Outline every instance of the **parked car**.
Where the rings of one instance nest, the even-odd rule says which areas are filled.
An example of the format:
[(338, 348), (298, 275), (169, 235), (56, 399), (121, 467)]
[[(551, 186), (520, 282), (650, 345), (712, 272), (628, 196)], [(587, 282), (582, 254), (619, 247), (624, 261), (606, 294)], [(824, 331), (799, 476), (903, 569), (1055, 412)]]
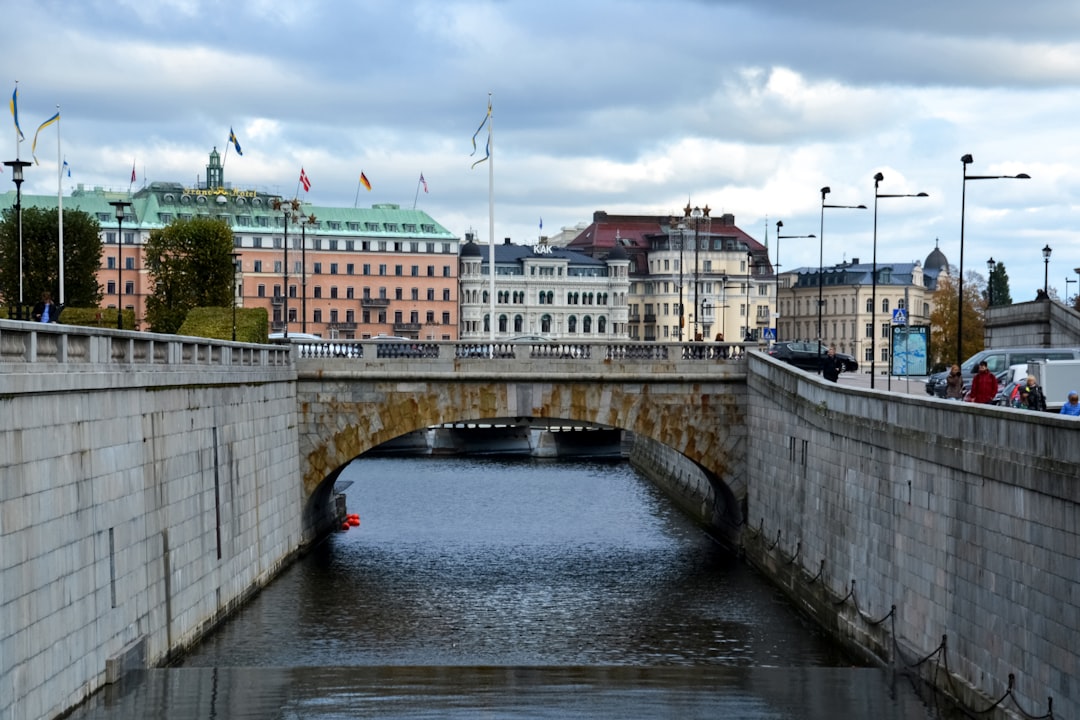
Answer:
[[(998, 375), (1014, 365), (1025, 365), (1031, 361), (1043, 359), (1050, 360), (1080, 360), (1080, 348), (1017, 347), (1019, 348), (1000, 348), (983, 350), (970, 357), (960, 366), (965, 388), (970, 387), (971, 379), (977, 370), (978, 363), (985, 360), (991, 373)], [(926, 385), (926, 393), (941, 398), (945, 397), (945, 380), (948, 374), (947, 370), (930, 375)]]
[[(789, 363), (801, 369), (816, 372), (820, 371), (821, 357), (827, 354), (828, 346), (823, 343), (811, 342), (786, 341), (774, 343), (767, 353), (777, 359)], [(843, 372), (856, 372), (859, 365), (853, 356), (838, 352), (834, 355), (843, 362)]]

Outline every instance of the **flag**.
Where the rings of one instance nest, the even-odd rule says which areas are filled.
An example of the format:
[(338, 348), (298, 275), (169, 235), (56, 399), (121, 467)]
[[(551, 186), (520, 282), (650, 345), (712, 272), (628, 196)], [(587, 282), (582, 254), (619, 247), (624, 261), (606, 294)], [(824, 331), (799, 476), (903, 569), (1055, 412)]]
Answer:
[(230, 126), (229, 140), (233, 145), (238, 156), (242, 156), (242, 151), (238, 139), (233, 130)]
[[(490, 120), (492, 112), (491, 102), (489, 97), (486, 115), (477, 130), (472, 137), (473, 151), (470, 156), (475, 155), (477, 149), (476, 142), (476, 137)], [(486, 149), (484, 157), (474, 162), (471, 167), (474, 167), (478, 164), (486, 160), (490, 157), (490, 134), (486, 145)]]
[(541, 218), (540, 216), (539, 223), (539, 229), (542, 230), (543, 226), (542, 216)]
[(310, 181), (304, 169), (302, 167), (300, 175), (300, 182), (303, 187), (305, 192), (309, 192), (311, 185)]
[(32, 145), (32, 155), (34, 158), (35, 164), (39, 164), (35, 154), (38, 136), (41, 130), (53, 123), (58, 122), (60, 117), (59, 112), (58, 112), (42, 123), (36, 131)]
[(424, 177), (422, 173), (421, 172), (420, 178), (420, 182), (423, 187), (425, 193), (428, 193), (428, 186)]
[(24, 136), (19, 125), (17, 105), (17, 86), (16, 84), (9, 106), (14, 120), (14, 124), (18, 134), (19, 140), (25, 140)]
[(369, 192), (372, 189), (370, 181), (366, 177), (363, 170), (360, 175), (360, 182)]
[(66, 158), (63, 161), (63, 170), (69, 178), (71, 176), (71, 171), (70, 166)]
[(136, 173), (135, 162), (133, 159), (133, 166), (131, 174), (130, 182), (132, 183), (136, 182)]

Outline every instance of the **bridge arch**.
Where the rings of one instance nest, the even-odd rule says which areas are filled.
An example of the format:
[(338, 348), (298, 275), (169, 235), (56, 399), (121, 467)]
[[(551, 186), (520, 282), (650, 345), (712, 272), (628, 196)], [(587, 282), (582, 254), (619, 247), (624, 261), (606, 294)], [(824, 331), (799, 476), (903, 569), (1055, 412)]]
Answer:
[(308, 507), (305, 513), (315, 517), (325, 512), (331, 498), (333, 481), (348, 462), (385, 442), (414, 431), (442, 424), (510, 419), (517, 421), (548, 419), (618, 428), (681, 454), (699, 467), (716, 492), (717, 504), (706, 512), (722, 524), (737, 525), (741, 518), (740, 507), (746, 496), (745, 450), (746, 438), (744, 416), (746, 388), (742, 374), (714, 373), (718, 377), (690, 377), (660, 383), (585, 374), (558, 378), (457, 376), (410, 381), (400, 379), (400, 371), (394, 379), (357, 374), (328, 377), (325, 372), (309, 378), (300, 372), (298, 391), (300, 464)]

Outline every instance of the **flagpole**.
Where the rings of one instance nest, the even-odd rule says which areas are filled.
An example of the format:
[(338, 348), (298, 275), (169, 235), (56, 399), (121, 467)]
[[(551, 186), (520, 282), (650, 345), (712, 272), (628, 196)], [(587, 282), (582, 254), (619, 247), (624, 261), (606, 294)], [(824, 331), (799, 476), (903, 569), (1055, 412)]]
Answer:
[(412, 209), (415, 210), (417, 202), (420, 185), (421, 184), (419, 178), (416, 187), (416, 191), (414, 195), (414, 201)]
[(489, 250), (490, 320), (489, 325), (491, 342), (494, 343), (495, 339), (496, 318), (495, 314), (496, 302), (496, 295), (495, 276), (496, 272), (495, 259), (494, 203), (494, 195), (493, 184), (494, 180), (493, 165), (494, 158), (493, 139), (493, 122), (492, 93), (489, 92), (489, 106), (488, 126), (489, 130), (488, 145), (489, 187), (489, 238), (490, 246)]
[(64, 272), (65, 268), (64, 251), (62, 188), (63, 167), (62, 162), (60, 130), (61, 126), (60, 107), (58, 103), (57, 108), (57, 153), (58, 175), (58, 240), (59, 262), (59, 286), (58, 290), (59, 298), (59, 304), (62, 308), (65, 303), (65, 281)]
[(354, 200), (354, 209), (356, 209), (358, 205), (358, 201), (359, 193), (361, 185), (359, 178), (358, 179), (358, 184), (356, 194), (356, 196)]

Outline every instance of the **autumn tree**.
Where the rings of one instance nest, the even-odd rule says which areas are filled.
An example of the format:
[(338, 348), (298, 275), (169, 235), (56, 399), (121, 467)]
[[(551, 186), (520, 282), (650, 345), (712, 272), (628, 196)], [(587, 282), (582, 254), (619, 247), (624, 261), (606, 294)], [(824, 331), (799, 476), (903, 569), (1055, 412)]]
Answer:
[[(76, 307), (97, 307), (102, 300), (97, 278), (102, 252), (99, 223), (92, 215), (77, 209), (63, 209), (64, 269), (64, 293), (60, 293), (60, 271), (59, 220), (56, 208), (23, 207), (22, 212), (22, 269), (23, 303), (36, 303), (42, 292), (49, 291), (57, 303), (62, 295), (66, 305)], [(20, 260), (18, 218), (13, 209), (7, 209), (0, 220), (0, 295), (7, 304), (18, 303), (20, 298)]]
[(234, 247), (233, 234), (228, 224), (221, 220), (207, 217), (196, 217), (188, 219), (178, 219), (162, 229), (151, 232), (145, 247), (145, 260), (153, 292), (147, 297), (146, 318), (154, 332), (175, 333), (182, 324), (189, 310), (196, 307), (230, 307), (232, 302), (234, 272), (231, 255)]
[(963, 287), (963, 322), (962, 357), (955, 359), (957, 343), (957, 312), (958, 292), (957, 283), (952, 276), (941, 275), (938, 279), (938, 287), (933, 296), (934, 308), (930, 316), (932, 339), (932, 357), (936, 366), (960, 363), (985, 347), (984, 324), (985, 301), (983, 289), (984, 280), (976, 271), (968, 271)]

